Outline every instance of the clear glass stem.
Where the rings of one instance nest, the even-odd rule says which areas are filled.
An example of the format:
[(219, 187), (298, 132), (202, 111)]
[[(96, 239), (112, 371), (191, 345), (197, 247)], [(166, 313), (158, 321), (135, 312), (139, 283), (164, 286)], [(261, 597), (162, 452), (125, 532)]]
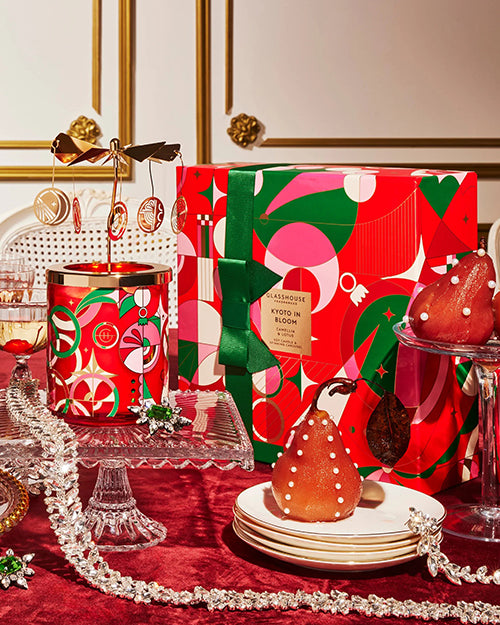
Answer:
[(126, 504), (135, 506), (135, 499), (133, 498), (126, 467), (122, 462), (113, 463), (113, 461), (100, 462), (99, 469), (99, 474), (94, 489), (92, 497), (101, 504), (108, 505), (119, 505)]
[(11, 381), (18, 380), (26, 380), (32, 378), (31, 370), (28, 364), (29, 355), (16, 355), (16, 364), (13, 369), (11, 375)]
[(475, 369), (479, 384), (480, 395), (479, 404), (479, 439), (482, 462), (482, 484), (481, 501), (482, 505), (492, 507), (499, 507), (500, 503), (499, 466), (499, 451), (498, 446), (500, 441), (499, 430), (500, 425), (499, 418), (499, 411), (497, 401), (498, 375), (496, 370), (489, 369), (479, 363), (475, 363)]

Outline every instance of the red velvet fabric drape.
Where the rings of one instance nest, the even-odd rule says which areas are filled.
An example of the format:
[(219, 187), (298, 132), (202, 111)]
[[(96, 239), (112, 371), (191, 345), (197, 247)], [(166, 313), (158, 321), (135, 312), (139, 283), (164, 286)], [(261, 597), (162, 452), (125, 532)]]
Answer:
[[(197, 585), (242, 591), (248, 588), (259, 591), (298, 590), (326, 592), (334, 588), (363, 596), (373, 593), (383, 596), (445, 602), (482, 600), (500, 605), (500, 586), (468, 585), (454, 586), (440, 575), (435, 579), (428, 573), (424, 557), (393, 568), (355, 574), (331, 573), (292, 566), (261, 554), (241, 541), (231, 529), (233, 503), (240, 492), (250, 486), (270, 479), (270, 466), (258, 463), (254, 472), (235, 470), (156, 469), (142, 468), (129, 471), (129, 480), (141, 511), (167, 525), (169, 535), (163, 544), (140, 552), (109, 554), (105, 556), (110, 565), (123, 573), (149, 581), (153, 579), (176, 590), (191, 589)], [(36, 572), (26, 591), (15, 587), (0, 592), (0, 619), (2, 623), (32, 623), (43, 625), (84, 625), (124, 623), (144, 624), (213, 623), (241, 624), (250, 622), (303, 625), (316, 624), (398, 623), (398, 618), (376, 619), (358, 615), (337, 616), (302, 610), (291, 612), (269, 611), (248, 613), (227, 611), (211, 613), (201, 606), (188, 608), (154, 605), (146, 606), (102, 594), (83, 582), (65, 560), (49, 524), (42, 496), (31, 498), (30, 511), (23, 521), (9, 533), (0, 535), (0, 555), (10, 546), (19, 555), (34, 551), (36, 555), (32, 565)], [(491, 569), (500, 568), (500, 544), (446, 537), (441, 548), (454, 561), (476, 567), (484, 563)], [(438, 495), (446, 505), (479, 497), (479, 485), (477, 480)], [(90, 495), (96, 478), (96, 470), (81, 469), (80, 492), (85, 502)], [(40, 373), (44, 355), (36, 355), (31, 366)], [(10, 358), (0, 366), (8, 372)], [(417, 619), (403, 619), (404, 623), (418, 623)], [(6, 385), (6, 372), (0, 385)]]
[[(302, 589), (306, 591), (340, 589), (352, 594), (390, 596), (442, 602), (472, 601), (476, 599), (500, 604), (500, 587), (477, 585), (454, 586), (441, 576), (435, 579), (430, 576), (423, 558), (393, 568), (356, 574), (330, 573), (291, 566), (262, 554), (240, 541), (231, 528), (232, 506), (238, 493), (251, 485), (268, 480), (271, 468), (258, 462), (254, 472), (186, 469), (137, 469), (129, 471), (129, 478), (136, 498), (142, 511), (165, 524), (169, 534), (163, 544), (140, 552), (105, 555), (110, 565), (129, 575), (149, 581), (153, 579), (176, 590), (191, 589), (196, 586), (267, 591)], [(32, 551), (37, 553), (32, 565), (36, 572), (26, 591), (14, 587), (0, 593), (0, 618), (3, 623), (33, 623), (46, 625), (128, 623), (227, 623), (233, 624), (274, 622), (298, 625), (314, 623), (367, 624), (370, 619), (361, 615), (336, 616), (305, 611), (287, 612), (238, 613), (234, 612), (210, 613), (203, 607), (188, 608), (138, 605), (125, 600), (107, 596), (89, 587), (74, 572), (65, 560), (49, 525), (42, 497), (32, 498), (29, 514), (14, 530), (0, 536), (0, 553), (10, 546), (20, 555)], [(500, 546), (446, 537), (442, 549), (454, 562), (500, 567)], [(471, 483), (439, 497), (448, 503), (478, 495), (477, 483)], [(93, 487), (97, 471), (81, 469), (81, 495), (87, 500)], [(377, 619), (377, 621), (398, 623), (398, 619)], [(419, 622), (405, 619), (405, 623)]]

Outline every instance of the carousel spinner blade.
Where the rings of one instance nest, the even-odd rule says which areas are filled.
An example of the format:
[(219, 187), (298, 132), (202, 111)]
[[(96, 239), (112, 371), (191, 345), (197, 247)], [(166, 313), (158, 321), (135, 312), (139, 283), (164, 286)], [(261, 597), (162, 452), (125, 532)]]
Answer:
[(85, 161), (96, 162), (100, 160), (110, 153), (110, 149), (97, 146), (93, 144), (76, 138), (63, 133), (59, 133), (52, 143), (52, 151), (58, 160), (65, 164), (70, 165)]
[(164, 141), (141, 145), (132, 145), (121, 148), (118, 140), (114, 139), (111, 141), (110, 148), (103, 148), (63, 133), (59, 133), (53, 143), (52, 149), (56, 157), (60, 161), (65, 164), (72, 165), (86, 161), (93, 162), (97, 162), (103, 158), (108, 157), (119, 154), (125, 155), (139, 162), (142, 162), (147, 159), (162, 161), (171, 161), (175, 159), (180, 150), (180, 144), (166, 144)]
[(147, 159), (162, 161), (171, 161), (175, 159), (180, 150), (180, 144), (167, 144), (164, 142), (157, 142), (157, 143), (127, 146), (121, 150), (123, 154), (132, 158), (137, 161), (142, 162)]

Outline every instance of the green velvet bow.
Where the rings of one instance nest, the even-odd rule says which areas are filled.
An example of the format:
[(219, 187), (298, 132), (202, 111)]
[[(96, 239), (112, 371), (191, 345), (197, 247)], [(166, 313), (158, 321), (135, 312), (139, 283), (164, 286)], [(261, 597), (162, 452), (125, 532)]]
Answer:
[(219, 259), (219, 274), (223, 298), (222, 303), (222, 314), (223, 324), (219, 355), (219, 363), (226, 365), (231, 365), (245, 368), (251, 373), (265, 369), (278, 364), (278, 360), (250, 328), (250, 304), (258, 299), (282, 278), (255, 260), (226, 259)]
[(229, 171), (225, 247), (225, 258), (220, 259), (218, 264), (222, 295), (222, 332), (219, 353), (219, 363), (226, 365), (241, 367), (251, 373), (263, 370), (279, 363), (277, 359), (250, 328), (250, 304), (257, 300), (282, 278), (280, 276), (252, 258), (253, 210), (255, 175), (257, 170), (269, 167), (260, 165), (233, 169)]

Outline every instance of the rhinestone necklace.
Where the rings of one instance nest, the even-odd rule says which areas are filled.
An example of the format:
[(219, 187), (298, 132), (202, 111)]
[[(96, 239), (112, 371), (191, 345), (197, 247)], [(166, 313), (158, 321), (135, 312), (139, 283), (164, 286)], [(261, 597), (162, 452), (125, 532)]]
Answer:
[[(41, 403), (38, 391), (38, 381), (22, 380), (10, 386), (7, 392), (7, 407), (12, 418), (28, 427), (32, 436), (40, 442), (43, 452), (45, 500), (51, 526), (67, 560), (90, 585), (107, 594), (132, 600), (138, 603), (159, 603), (174, 606), (204, 606), (209, 610), (242, 610), (246, 611), (274, 609), (285, 610), (306, 609), (334, 614), (360, 613), (366, 616), (388, 617), (413, 617), (431, 620), (457, 619), (464, 623), (500, 623), (500, 606), (478, 601), (471, 603), (460, 601), (454, 604), (386, 598), (371, 594), (365, 597), (335, 590), (328, 593), (318, 591), (309, 593), (298, 590), (294, 593), (282, 591), (272, 592), (238, 591), (197, 586), (190, 590), (175, 591), (154, 581), (148, 582), (123, 575), (119, 571), (111, 569), (100, 553), (84, 523), (80, 498), (77, 463), (77, 442), (71, 429), (63, 420), (58, 418)], [(438, 527), (436, 521), (411, 508), (408, 525), (414, 533), (420, 535), (418, 555), (427, 555), (428, 569), (434, 577), (441, 572), (453, 583), (473, 582), (500, 584), (500, 569), (489, 575), (485, 567), (479, 567), (474, 574), (470, 568), (452, 564), (440, 550), (439, 544), (433, 535)]]

